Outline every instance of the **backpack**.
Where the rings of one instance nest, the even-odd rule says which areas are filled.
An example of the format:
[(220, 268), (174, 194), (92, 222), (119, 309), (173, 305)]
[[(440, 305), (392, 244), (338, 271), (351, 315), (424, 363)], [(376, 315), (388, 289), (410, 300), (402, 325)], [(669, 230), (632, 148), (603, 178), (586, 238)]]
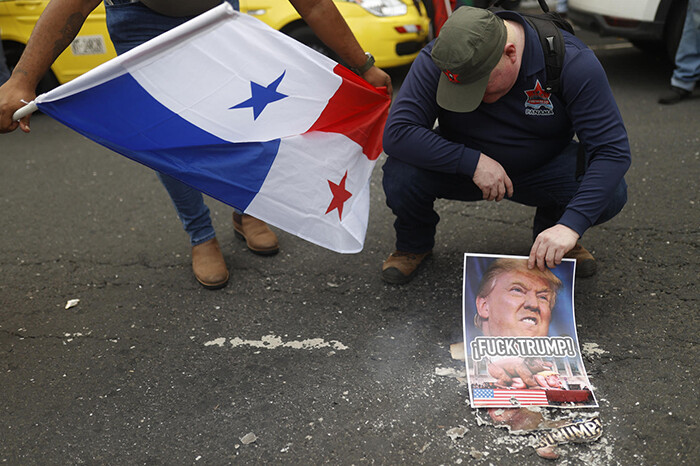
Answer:
[[(561, 98), (561, 74), (563, 66), (565, 53), (565, 46), (561, 29), (575, 35), (571, 24), (557, 13), (550, 11), (548, 6), (544, 0), (537, 0), (544, 14), (521, 14), (537, 33), (544, 53), (546, 76), (545, 91), (556, 94)], [(577, 179), (584, 174), (587, 166), (584, 144), (579, 144), (578, 149), (575, 175)], [(494, 5), (499, 6), (504, 0), (495, 0)]]
[[(560, 77), (563, 65), (565, 52), (565, 46), (561, 29), (575, 35), (572, 25), (556, 12), (551, 12), (545, 0), (537, 0), (544, 14), (530, 14), (520, 13), (538, 34), (544, 55), (547, 80), (544, 87), (547, 92), (558, 94), (561, 89), (561, 84)], [(497, 7), (505, 0), (496, 0), (491, 3)]]

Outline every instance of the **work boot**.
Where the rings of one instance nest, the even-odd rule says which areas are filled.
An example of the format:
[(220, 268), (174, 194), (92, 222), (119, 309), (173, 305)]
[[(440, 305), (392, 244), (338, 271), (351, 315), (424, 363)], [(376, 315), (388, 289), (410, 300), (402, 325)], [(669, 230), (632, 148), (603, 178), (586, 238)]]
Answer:
[(590, 252), (583, 247), (580, 243), (576, 243), (573, 249), (563, 256), (566, 258), (571, 258), (576, 260), (576, 276), (582, 278), (590, 277), (596, 273), (597, 267), (596, 261)]
[(396, 250), (383, 263), (381, 276), (384, 281), (391, 284), (404, 284), (410, 281), (413, 277), (418, 268), (425, 258), (431, 255), (432, 251), (421, 253), (409, 253)]
[(192, 266), (194, 274), (199, 283), (204, 287), (211, 290), (222, 288), (228, 283), (229, 277), (229, 273), (227, 268), (217, 239), (215, 238), (192, 247)]
[(265, 256), (277, 254), (279, 250), (278, 240), (275, 233), (270, 230), (266, 223), (256, 218), (246, 214), (239, 214), (234, 211), (233, 216), (233, 222), (236, 236), (241, 239), (245, 240), (249, 250), (256, 254)]
[(675, 86), (671, 86), (671, 93), (663, 97), (658, 100), (659, 103), (665, 105), (670, 105), (678, 103), (683, 100), (691, 98), (692, 92)]

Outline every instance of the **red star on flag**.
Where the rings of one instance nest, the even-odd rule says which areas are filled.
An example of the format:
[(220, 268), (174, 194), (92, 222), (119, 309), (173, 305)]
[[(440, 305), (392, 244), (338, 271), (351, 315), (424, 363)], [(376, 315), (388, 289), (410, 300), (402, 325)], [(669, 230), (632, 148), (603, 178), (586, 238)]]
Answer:
[(327, 180), (330, 188), (333, 195), (333, 198), (330, 203), (326, 214), (330, 213), (332, 210), (336, 209), (338, 210), (339, 220), (342, 220), (342, 213), (344, 204), (352, 195), (345, 187), (347, 176), (347, 171), (338, 185), (330, 180)]

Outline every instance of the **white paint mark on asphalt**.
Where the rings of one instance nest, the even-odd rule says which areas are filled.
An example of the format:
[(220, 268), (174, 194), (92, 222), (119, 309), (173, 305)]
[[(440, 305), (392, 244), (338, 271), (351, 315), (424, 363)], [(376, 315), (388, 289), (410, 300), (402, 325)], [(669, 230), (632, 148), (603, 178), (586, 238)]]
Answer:
[[(247, 346), (251, 347), (268, 349), (285, 348), (308, 350), (327, 348), (332, 348), (335, 350), (345, 350), (350, 348), (336, 340), (326, 341), (322, 338), (317, 338), (301, 340), (283, 341), (281, 337), (271, 334), (262, 337), (260, 340), (247, 340), (236, 337), (228, 341), (232, 347)], [(216, 346), (223, 347), (228, 339), (221, 337), (204, 343), (205, 346)]]
[(601, 356), (609, 352), (599, 347), (597, 343), (582, 343), (582, 352), (585, 356), (590, 357)]
[(622, 42), (618, 43), (608, 44), (596, 45), (592, 45), (588, 47), (594, 51), (604, 50), (608, 50), (625, 49), (632, 48), (635, 46), (629, 42)]
[(222, 337), (214, 340), (210, 341), (204, 343), (204, 346), (212, 346), (217, 345), (215, 346), (223, 347), (226, 341), (226, 339)]

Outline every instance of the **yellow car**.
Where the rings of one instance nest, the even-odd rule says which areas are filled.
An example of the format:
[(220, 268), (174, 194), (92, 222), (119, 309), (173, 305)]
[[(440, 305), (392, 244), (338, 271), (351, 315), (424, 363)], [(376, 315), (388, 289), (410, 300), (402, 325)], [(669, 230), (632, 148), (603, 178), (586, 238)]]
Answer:
[[(429, 29), (429, 20), (421, 3), (410, 0), (335, 0), (335, 4), (363, 48), (373, 54), (378, 67), (392, 67), (410, 64), (427, 41)], [(336, 56), (316, 37), (287, 0), (240, 0), (240, 11), (256, 17), (272, 27), (337, 60)], [(420, 12), (416, 5), (421, 5)]]
[[(411, 0), (335, 0), (336, 5), (344, 17), (363, 48), (374, 55), (377, 65), (381, 67), (393, 67), (411, 63), (428, 38), (429, 21), (424, 9), (420, 9)], [(39, 86), (39, 91), (43, 92), (58, 84), (67, 82), (100, 64), (116, 56), (106, 28), (104, 7), (101, 3), (89, 16), (76, 39), (58, 58)], [(0, 32), (8, 65), (12, 68), (17, 62), (38, 18), (49, 2), (37, 0), (0, 0)], [(323, 43), (318, 40), (287, 0), (240, 0), (240, 11), (254, 16), (273, 27), (333, 58), (337, 58)]]

